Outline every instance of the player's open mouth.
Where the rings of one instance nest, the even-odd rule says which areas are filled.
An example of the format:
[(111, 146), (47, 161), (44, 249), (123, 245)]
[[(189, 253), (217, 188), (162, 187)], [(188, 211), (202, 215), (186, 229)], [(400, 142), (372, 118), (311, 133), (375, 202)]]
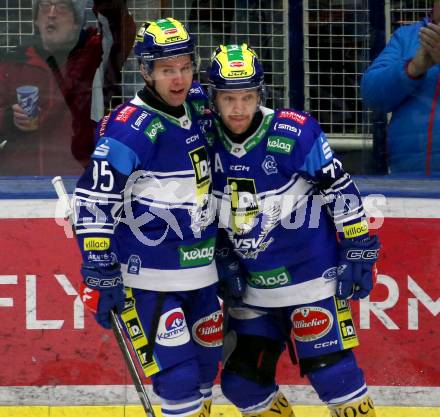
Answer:
[(231, 121), (238, 122), (242, 122), (247, 120), (247, 117), (245, 116), (229, 116), (229, 118)]

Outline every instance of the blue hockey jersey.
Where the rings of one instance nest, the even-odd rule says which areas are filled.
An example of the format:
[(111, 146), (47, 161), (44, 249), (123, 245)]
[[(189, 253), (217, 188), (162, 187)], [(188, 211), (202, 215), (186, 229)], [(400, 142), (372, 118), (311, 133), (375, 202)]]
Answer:
[(265, 307), (277, 307), (314, 302), (334, 295), (336, 287), (337, 255), (337, 233), (343, 238), (358, 239), (368, 236), (368, 227), (359, 193), (349, 174), (343, 171), (341, 163), (336, 159), (320, 126), (309, 114), (286, 109), (275, 111), (262, 107), (263, 119), (258, 129), (241, 144), (233, 143), (220, 128), (220, 122), (216, 119), (216, 138), (211, 148), (212, 154), (214, 193), (217, 199), (220, 227), (225, 227), (235, 252), (239, 256), (247, 274), (247, 288), (244, 298), (245, 303)]
[(137, 96), (114, 110), (99, 123), (96, 132), (97, 144), (89, 166), (78, 182), (74, 197), (75, 227), (78, 241), (84, 261), (103, 267), (115, 262), (120, 262), (125, 286), (160, 291), (184, 291), (205, 287), (217, 282), (217, 272), (213, 259), (216, 234), (215, 211), (212, 203), (210, 166), (205, 135), (206, 128), (211, 122), (211, 116), (205, 113), (205, 97), (200, 86), (194, 83), (185, 104), (185, 116), (176, 118), (150, 107)]

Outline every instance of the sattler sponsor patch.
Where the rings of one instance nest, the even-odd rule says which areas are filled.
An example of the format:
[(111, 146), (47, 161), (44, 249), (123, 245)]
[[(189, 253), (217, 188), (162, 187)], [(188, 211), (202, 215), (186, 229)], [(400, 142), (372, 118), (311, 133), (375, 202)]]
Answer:
[(331, 330), (333, 323), (333, 315), (327, 310), (320, 307), (306, 307), (295, 309), (292, 315), (293, 330), (295, 339), (303, 342), (307, 342), (316, 340), (326, 335)]
[(281, 111), (278, 117), (283, 119), (289, 119), (294, 121), (302, 125), (307, 121), (307, 117), (306, 116), (293, 111)]
[(126, 123), (132, 114), (136, 111), (136, 107), (130, 106), (125, 106), (117, 115), (115, 119), (116, 122), (119, 122)]
[(207, 347), (216, 347), (222, 345), (222, 332), (223, 316), (220, 310), (213, 313), (206, 317), (201, 318), (193, 325), (192, 330), (192, 334), (195, 341), (201, 345)]

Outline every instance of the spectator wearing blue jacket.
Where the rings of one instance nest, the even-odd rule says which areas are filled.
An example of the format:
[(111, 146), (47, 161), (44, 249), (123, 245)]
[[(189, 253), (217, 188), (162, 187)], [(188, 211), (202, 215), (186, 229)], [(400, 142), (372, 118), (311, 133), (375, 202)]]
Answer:
[(423, 176), (440, 176), (440, 27), (440, 0), (434, 0), (431, 15), (420, 22), (397, 29), (388, 44), (363, 75), (361, 83), (361, 94), (366, 106), (380, 112), (393, 113), (388, 129), (388, 159), (390, 173), (395, 174)]

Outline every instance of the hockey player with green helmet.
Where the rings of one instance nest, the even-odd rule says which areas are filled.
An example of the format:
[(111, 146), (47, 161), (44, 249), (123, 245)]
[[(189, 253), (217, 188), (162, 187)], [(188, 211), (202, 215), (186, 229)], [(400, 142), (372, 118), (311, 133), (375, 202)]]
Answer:
[(224, 344), (224, 359), (221, 382), (223, 393), (247, 417), (293, 417), (292, 408), (276, 383), (275, 372), (279, 357), (287, 344), (294, 351), (290, 338), (293, 334), (301, 375), (307, 377), (322, 401), (328, 405), (332, 417), (361, 415), (365, 417), (375, 417), (374, 405), (369, 397), (362, 370), (358, 366), (352, 350), (358, 343), (348, 299), (365, 298), (372, 289), (379, 244), (377, 236), (370, 236), (366, 217), (358, 190), (339, 160), (335, 158), (323, 131), (310, 114), (288, 108), (274, 110), (264, 107), (265, 90), (263, 69), (254, 51), (247, 44), (237, 45), (221, 45), (214, 52), (208, 70), (211, 105), (217, 116), (215, 123), (216, 138), (211, 148), (214, 193), (219, 202), (220, 226), (224, 228), (246, 278), (246, 286), (241, 303), (230, 308)]
[(206, 98), (200, 86), (192, 81), (196, 59), (194, 39), (180, 22), (172, 18), (146, 22), (139, 28), (134, 49), (145, 85), (135, 96), (102, 119), (96, 130), (96, 146), (91, 163), (78, 182), (75, 192), (76, 233), (83, 260), (82, 269), (84, 298), (95, 314), (96, 321), (105, 328), (110, 328), (109, 311), (116, 309), (129, 337), (145, 375), (152, 378), (153, 391), (161, 398), (161, 409), (163, 417), (209, 417), (212, 388), (217, 372), (222, 342), (222, 315), (217, 297), (217, 272), (213, 259), (217, 229), (211, 195), (211, 176), (205, 131), (211, 120), (205, 109)]

